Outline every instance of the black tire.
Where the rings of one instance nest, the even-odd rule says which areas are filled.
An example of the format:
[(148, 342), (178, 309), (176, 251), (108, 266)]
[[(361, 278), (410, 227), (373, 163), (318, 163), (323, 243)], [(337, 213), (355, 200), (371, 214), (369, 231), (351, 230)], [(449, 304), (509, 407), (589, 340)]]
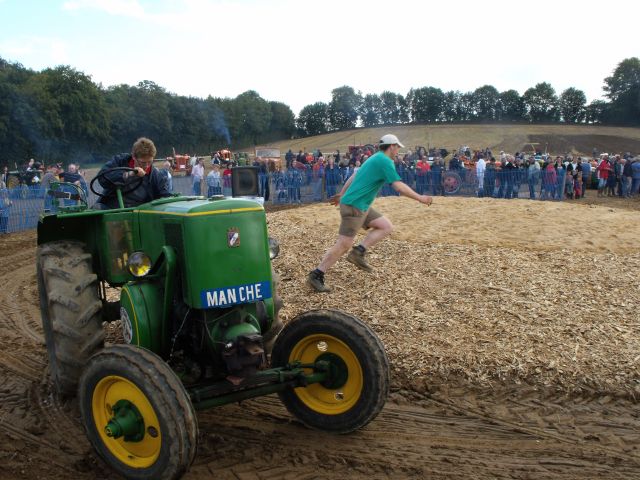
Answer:
[(448, 171), (443, 173), (442, 179), (443, 191), (445, 194), (450, 195), (458, 193), (462, 185), (462, 180), (459, 174), (452, 171)]
[[(303, 348), (306, 363), (328, 353), (339, 356), (345, 363), (349, 372), (345, 384), (336, 389), (322, 384), (313, 384), (303, 388), (284, 390), (279, 396), (289, 412), (309, 427), (329, 432), (342, 434), (354, 431), (366, 425), (377, 416), (385, 404), (389, 391), (389, 364), (383, 345), (374, 332), (365, 324), (355, 317), (337, 310), (315, 310), (301, 314), (286, 325), (276, 340), (272, 354), (272, 367), (280, 367), (297, 360), (302, 360), (296, 353), (303, 345), (311, 344), (311, 350)], [(351, 384), (355, 385), (353, 394), (347, 391)], [(328, 398), (328, 402), (316, 401), (319, 397)], [(318, 352), (312, 351), (317, 341)]]
[(274, 343), (277, 336), (283, 328), (284, 326), (279, 316), (279, 312), (283, 305), (282, 297), (278, 293), (278, 286), (280, 278), (279, 276), (272, 267), (272, 293), (274, 305), (274, 316), (270, 328), (263, 336), (263, 342), (266, 354), (270, 354), (273, 348)]
[[(127, 479), (146, 480), (168, 480), (180, 478), (188, 469), (196, 456), (198, 431), (197, 420), (191, 401), (178, 377), (162, 359), (150, 351), (131, 345), (115, 345), (104, 349), (92, 357), (81, 377), (78, 392), (80, 410), (87, 436), (100, 457), (112, 468)], [(104, 418), (108, 418), (111, 412), (110, 402), (117, 399), (129, 401), (141, 409), (144, 419), (144, 437), (140, 440), (132, 442), (106, 436)], [(127, 392), (128, 384), (133, 384), (143, 397), (131, 392), (122, 399), (116, 392)], [(134, 448), (146, 448), (147, 456), (137, 456)], [(150, 407), (155, 417), (148, 414)]]
[(101, 315), (102, 304), (99, 295), (97, 277), (93, 272), (92, 257), (83, 243), (67, 241), (57, 241), (41, 245), (37, 251), (37, 277), (42, 321), (49, 361), (50, 376), (57, 392), (63, 396), (74, 395), (82, 369), (92, 354), (103, 346), (104, 338)]

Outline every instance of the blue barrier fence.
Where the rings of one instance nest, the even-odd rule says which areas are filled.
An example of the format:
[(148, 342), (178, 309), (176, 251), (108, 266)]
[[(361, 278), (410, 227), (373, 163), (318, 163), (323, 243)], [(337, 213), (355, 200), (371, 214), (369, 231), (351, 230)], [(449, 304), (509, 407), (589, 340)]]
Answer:
[[(421, 194), (492, 197), (497, 198), (526, 198), (546, 200), (561, 200), (576, 190), (571, 175), (567, 176), (564, 169), (542, 172), (538, 171), (531, 174), (526, 170), (513, 170), (487, 171), (479, 179), (474, 170), (433, 170), (423, 175), (409, 169), (398, 169), (398, 173), (404, 182)], [(336, 169), (336, 172), (315, 172), (311, 170), (293, 170), (259, 175), (260, 196), (265, 197), (265, 204), (275, 205), (322, 202), (338, 192), (353, 173), (350, 169)], [(35, 228), (43, 211), (52, 209), (54, 202), (45, 196), (45, 190), (40, 186), (27, 187), (23, 186), (12, 189), (0, 189), (0, 233), (9, 233)], [(210, 178), (195, 183), (193, 177), (172, 177), (172, 191), (184, 195), (232, 195), (230, 178), (221, 178), (216, 181)], [(390, 185), (384, 185), (379, 196), (392, 196), (397, 194)], [(99, 198), (91, 192), (87, 192), (87, 202), (91, 208)]]
[[(479, 178), (474, 170), (435, 170), (420, 174), (411, 169), (397, 169), (402, 181), (421, 194), (471, 196), (502, 198), (524, 198), (550, 200), (560, 200), (576, 193), (573, 178), (563, 169), (542, 172), (538, 170), (530, 172), (524, 169), (500, 170), (488, 170)], [(337, 168), (335, 172), (314, 172), (310, 170), (292, 170), (259, 175), (260, 195), (264, 197), (266, 203), (276, 204), (291, 203), (308, 203), (326, 200), (339, 191), (352, 174), (353, 170)], [(186, 195), (202, 194), (207, 195), (218, 194), (231, 195), (230, 179), (220, 179), (207, 183), (207, 178), (195, 183), (192, 177), (173, 178), (173, 190)], [(389, 196), (398, 195), (390, 185), (384, 185), (378, 196)]]

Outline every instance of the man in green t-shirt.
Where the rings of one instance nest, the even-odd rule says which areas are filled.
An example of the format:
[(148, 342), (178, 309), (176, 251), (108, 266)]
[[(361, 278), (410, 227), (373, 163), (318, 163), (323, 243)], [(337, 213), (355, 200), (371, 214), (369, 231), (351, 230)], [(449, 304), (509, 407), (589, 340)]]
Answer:
[[(324, 274), (349, 250), (347, 260), (363, 270), (368, 271), (373, 270), (365, 258), (366, 251), (391, 233), (393, 228), (391, 222), (370, 206), (384, 184), (389, 183), (399, 193), (429, 206), (432, 202), (432, 198), (426, 195), (420, 195), (403, 182), (396, 171), (393, 160), (403, 146), (395, 135), (387, 134), (382, 137), (379, 143), (379, 151), (367, 159), (363, 165), (346, 182), (340, 193), (331, 198), (331, 203), (340, 207), (341, 222), (337, 241), (326, 253), (318, 267), (307, 275), (307, 283), (318, 292), (327, 292), (332, 290), (324, 284)], [(355, 236), (360, 228), (371, 229), (359, 245), (353, 246)]]

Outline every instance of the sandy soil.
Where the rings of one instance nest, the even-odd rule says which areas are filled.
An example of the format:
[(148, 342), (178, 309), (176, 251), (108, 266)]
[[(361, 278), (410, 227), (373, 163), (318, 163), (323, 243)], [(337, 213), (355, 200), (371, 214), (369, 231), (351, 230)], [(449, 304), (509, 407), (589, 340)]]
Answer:
[(342, 259), (326, 278), (335, 288), (335, 294), (301, 296), (301, 276), (316, 266), (328, 246), (334, 242), (340, 217), (332, 206), (316, 205), (293, 211), (273, 213), (270, 217), (270, 232), (282, 241), (282, 259), (278, 260), (287, 305), (283, 311), (285, 316), (313, 307), (338, 307), (352, 312), (372, 324), (394, 358), (399, 377), (411, 381), (424, 376), (429, 384), (435, 377), (461, 376), (479, 386), (492, 381), (519, 381), (541, 384), (567, 392), (598, 392), (640, 398), (638, 354), (640, 350), (640, 278), (640, 213), (634, 210), (565, 202), (561, 203), (514, 200), (439, 198), (428, 208), (404, 198), (379, 198), (374, 206), (389, 217), (395, 226), (394, 234), (371, 251), (370, 260), (376, 271), (366, 276)]
[[(326, 205), (269, 213), (270, 230), (282, 242), (282, 253), (275, 266), (281, 275), (286, 319), (315, 306), (337, 306), (366, 319), (383, 339), (393, 367), (391, 400), (380, 416), (366, 428), (352, 435), (337, 437), (307, 430), (290, 417), (274, 396), (199, 413), (199, 453), (187, 479), (372, 478), (640, 478), (640, 415), (635, 391), (638, 381), (638, 363), (621, 363), (639, 352), (638, 299), (639, 239), (639, 212), (612, 202), (611, 206), (439, 198), (429, 210), (395, 197), (376, 204), (396, 224), (397, 232), (371, 255), (378, 272), (367, 277), (343, 261), (327, 276), (337, 292), (326, 297), (308, 292), (301, 275), (314, 265), (335, 236), (338, 213)], [(51, 393), (47, 381), (47, 361), (38, 311), (34, 269), (35, 236), (34, 232), (0, 236), (0, 340), (0, 479), (114, 478), (112, 474), (94, 454), (84, 436), (75, 404), (60, 403)], [(549, 297), (561, 284), (565, 290), (586, 291), (577, 296)], [(583, 226), (589, 234), (581, 242), (574, 229)], [(622, 290), (603, 293), (624, 286), (631, 290), (630, 297), (622, 297)]]

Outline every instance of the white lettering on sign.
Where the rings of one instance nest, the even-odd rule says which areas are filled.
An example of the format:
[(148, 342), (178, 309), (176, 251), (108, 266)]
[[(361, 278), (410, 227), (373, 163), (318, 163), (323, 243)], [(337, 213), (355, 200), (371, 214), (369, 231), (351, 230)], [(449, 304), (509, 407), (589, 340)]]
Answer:
[(209, 306), (217, 306), (217, 292), (206, 292), (207, 304)]
[(205, 308), (222, 307), (228, 306), (240, 303), (247, 303), (265, 299), (271, 297), (269, 281), (260, 283), (252, 284), (217, 289), (213, 290), (204, 290), (201, 294), (202, 301)]

